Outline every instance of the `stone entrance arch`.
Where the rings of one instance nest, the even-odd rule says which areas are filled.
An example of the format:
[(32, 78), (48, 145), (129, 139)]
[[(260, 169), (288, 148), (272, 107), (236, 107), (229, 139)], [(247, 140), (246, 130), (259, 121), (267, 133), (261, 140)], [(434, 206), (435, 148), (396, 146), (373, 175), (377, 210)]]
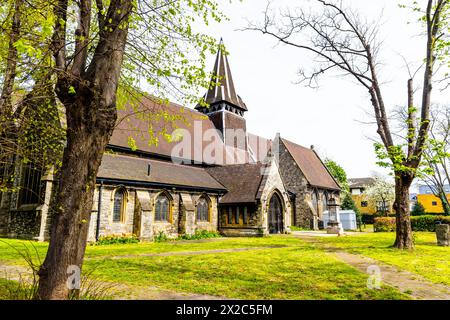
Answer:
[(283, 217), (284, 209), (282, 197), (277, 193), (279, 192), (274, 192), (271, 197), (269, 201), (268, 214), (268, 225), (270, 234), (276, 234), (283, 233), (284, 229), (283, 224)]

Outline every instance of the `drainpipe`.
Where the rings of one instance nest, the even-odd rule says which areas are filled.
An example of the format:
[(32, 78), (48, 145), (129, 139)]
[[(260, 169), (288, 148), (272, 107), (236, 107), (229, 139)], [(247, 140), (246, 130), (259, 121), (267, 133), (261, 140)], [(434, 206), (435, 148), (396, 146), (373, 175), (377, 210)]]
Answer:
[(103, 182), (102, 180), (99, 187), (98, 204), (97, 216), (96, 233), (96, 241), (100, 240), (99, 239), (100, 229), (100, 219), (101, 213), (102, 195)]

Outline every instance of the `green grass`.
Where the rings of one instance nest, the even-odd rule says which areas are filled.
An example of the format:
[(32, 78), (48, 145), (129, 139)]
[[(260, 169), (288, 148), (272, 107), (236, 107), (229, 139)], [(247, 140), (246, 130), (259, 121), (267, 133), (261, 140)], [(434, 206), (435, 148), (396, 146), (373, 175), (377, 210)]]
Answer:
[(365, 224), (367, 225), (362, 225), (361, 231), (364, 232), (374, 232), (373, 224)]
[[(408, 296), (391, 287), (385, 286), (380, 290), (370, 290), (366, 288), (367, 275), (341, 262), (318, 247), (291, 236), (275, 236), (260, 238), (232, 238), (201, 241), (175, 241), (159, 243), (149, 243), (97, 246), (88, 246), (86, 254), (85, 271), (93, 273), (99, 280), (130, 285), (138, 287), (154, 286), (175, 291), (247, 299), (407, 299)], [(21, 248), (25, 245), (30, 246), (29, 242), (18, 240), (0, 241), (0, 261), (10, 264), (24, 264), (19, 253), (9, 245)], [(280, 246), (275, 249), (265, 249), (223, 253), (212, 253), (196, 255), (149, 256), (138, 256), (142, 254), (222, 249), (266, 247), (269, 246)], [(43, 259), (47, 247), (45, 243), (34, 243), (32, 249), (36, 249)], [(122, 259), (110, 259), (111, 256), (133, 255)]]
[(0, 300), (29, 300), (32, 298), (35, 287), (28, 283), (29, 282), (11, 280), (0, 278)]
[(370, 290), (366, 288), (367, 276), (353, 268), (337, 260), (319, 249), (295, 239), (296, 244), (285, 248), (271, 249), (228, 253), (181, 256), (164, 256), (131, 258), (114, 260), (106, 259), (102, 261), (94, 260), (88, 261), (86, 265), (87, 269), (95, 268), (95, 274), (104, 281), (116, 282), (139, 286), (156, 286), (172, 290), (242, 299), (404, 299), (408, 297), (389, 287), (384, 287), (380, 290)]
[(15, 287), (17, 286), (16, 282), (0, 278), (0, 300), (2, 300), (9, 299), (11, 296), (10, 292), (10, 288)]
[[(222, 249), (247, 248), (280, 245), (294, 245), (298, 240), (288, 237), (284, 238), (280, 237), (271, 237), (269, 238), (228, 238), (212, 239), (195, 241), (191, 240), (187, 241), (173, 241), (154, 243), (156, 242), (147, 242), (136, 244), (117, 244), (101, 246), (88, 246), (86, 250), (86, 258), (102, 258), (112, 256), (133, 255), (172, 252), (209, 250)], [(36, 250), (42, 259), (44, 259), (48, 244), (39, 242), (11, 239), (0, 239), (0, 260), (10, 264), (26, 265), (18, 251), (28, 250), (32, 255)]]
[(293, 231), (308, 231), (312, 230), (310, 228), (306, 228), (294, 226), (290, 226), (290, 230)]
[(443, 247), (437, 246), (435, 233), (427, 232), (414, 232), (415, 236), (415, 249), (411, 251), (407, 250), (399, 250), (392, 247), (395, 239), (395, 233), (375, 233), (356, 235), (358, 236), (320, 238), (321, 241), (343, 249), (349, 252), (364, 255), (422, 276), (433, 282), (450, 285), (450, 247)]

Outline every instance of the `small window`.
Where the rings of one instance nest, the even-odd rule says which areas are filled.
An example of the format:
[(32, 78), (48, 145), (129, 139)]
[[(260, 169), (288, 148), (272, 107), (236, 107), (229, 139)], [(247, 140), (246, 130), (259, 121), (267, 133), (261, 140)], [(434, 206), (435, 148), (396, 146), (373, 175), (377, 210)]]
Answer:
[(437, 206), (437, 204), (438, 206), (437, 201), (433, 201), (432, 204), (432, 206)]
[(124, 217), (125, 207), (125, 193), (126, 191), (122, 188), (120, 188), (115, 191), (114, 195), (113, 212), (113, 222), (122, 222)]
[(362, 201), (361, 203), (361, 207), (365, 207), (364, 208), (368, 207), (368, 202), (366, 201)]
[(233, 217), (232, 209), (230, 206), (228, 209), (228, 224), (233, 224), (232, 217), (233, 219), (232, 215)]
[(324, 192), (322, 200), (323, 202), (323, 210), (327, 210), (328, 208), (328, 195), (329, 194), (325, 193)]
[(198, 202), (197, 205), (197, 221), (209, 221), (209, 204), (207, 200), (203, 197), (201, 197)]
[(241, 208), (237, 207), (236, 208), (235, 223), (238, 224), (240, 223), (240, 209)]
[(317, 210), (318, 206), (318, 199), (316, 191), (313, 191), (312, 194), (312, 203), (313, 207)]
[(158, 221), (162, 221), (169, 222), (170, 216), (170, 202), (169, 198), (165, 195), (164, 194), (160, 194), (157, 198), (155, 204), (155, 220)]
[(247, 210), (247, 206), (244, 206), (243, 213), (243, 223), (246, 224), (248, 223), (247, 214), (248, 214)]

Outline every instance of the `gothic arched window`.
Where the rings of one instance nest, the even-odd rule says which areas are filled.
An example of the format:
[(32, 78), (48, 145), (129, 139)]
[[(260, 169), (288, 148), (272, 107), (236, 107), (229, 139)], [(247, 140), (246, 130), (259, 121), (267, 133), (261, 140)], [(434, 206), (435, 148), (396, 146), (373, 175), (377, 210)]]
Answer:
[(323, 197), (323, 209), (324, 211), (328, 210), (328, 193), (326, 192), (324, 192)]
[(19, 195), (19, 200), (18, 198), (19, 205), (37, 204), (40, 202), (41, 182), (41, 172), (36, 166), (31, 163), (27, 163), (22, 165), (22, 176)]
[(171, 202), (169, 198), (166, 194), (163, 193), (157, 196), (155, 203), (155, 221), (162, 221), (169, 222), (170, 220), (170, 208)]
[(209, 221), (209, 203), (207, 199), (203, 196), (198, 200), (197, 205), (197, 221)]
[(113, 222), (123, 222), (124, 220), (126, 208), (126, 191), (124, 188), (120, 188), (115, 191), (114, 195), (113, 210)]
[(311, 196), (313, 208), (317, 211), (318, 209), (318, 198), (317, 191), (315, 190), (313, 190)]

